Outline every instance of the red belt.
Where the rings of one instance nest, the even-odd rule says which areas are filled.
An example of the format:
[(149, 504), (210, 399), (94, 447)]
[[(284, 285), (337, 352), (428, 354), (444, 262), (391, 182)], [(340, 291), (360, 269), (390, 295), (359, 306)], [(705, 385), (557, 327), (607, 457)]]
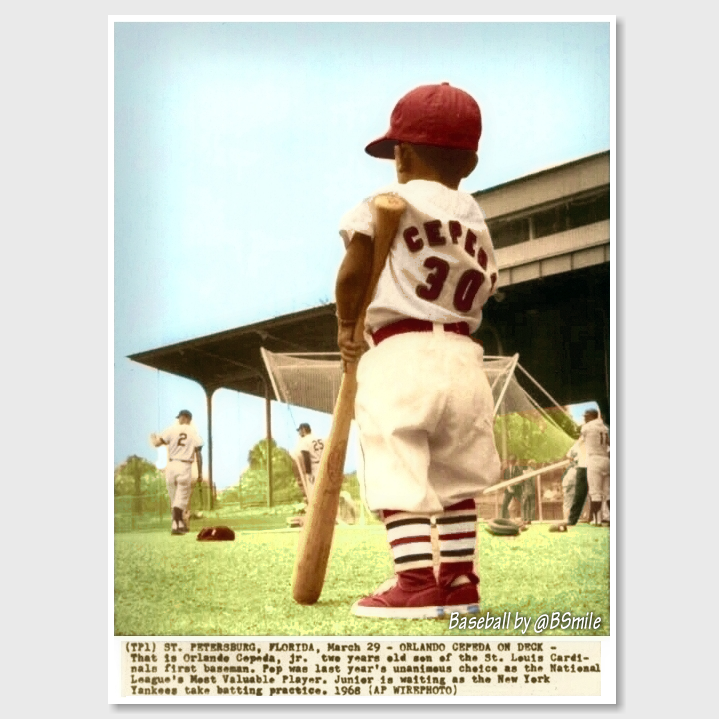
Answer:
[[(434, 324), (430, 321), (413, 318), (407, 318), (382, 327), (375, 332), (371, 333), (373, 341), (377, 345), (386, 339), (394, 335), (411, 332), (432, 332)], [(444, 331), (466, 336), (470, 335), (469, 325), (465, 322), (443, 324)]]

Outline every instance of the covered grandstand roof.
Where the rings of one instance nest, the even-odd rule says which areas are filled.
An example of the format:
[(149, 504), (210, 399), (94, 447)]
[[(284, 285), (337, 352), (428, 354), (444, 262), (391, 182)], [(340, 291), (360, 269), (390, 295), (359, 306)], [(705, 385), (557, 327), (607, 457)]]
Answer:
[(332, 303), (221, 332), (130, 355), (130, 359), (150, 367), (196, 381), (208, 392), (224, 388), (265, 398), (265, 383), (267, 375), (260, 352), (261, 346), (273, 352), (336, 352), (336, 306)]

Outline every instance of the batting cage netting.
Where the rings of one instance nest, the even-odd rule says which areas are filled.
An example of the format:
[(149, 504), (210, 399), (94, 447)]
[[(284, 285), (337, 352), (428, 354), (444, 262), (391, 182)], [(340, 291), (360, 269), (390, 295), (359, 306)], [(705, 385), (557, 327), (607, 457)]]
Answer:
[[(504, 488), (522, 484), (525, 496), (529, 496), (532, 484), (536, 501), (533, 518), (540, 520), (562, 519), (562, 496), (561, 481), (568, 465), (566, 454), (578, 436), (579, 430), (566, 407), (558, 404), (546, 391), (519, 363), (519, 354), (511, 357), (485, 356), (485, 369), (493, 394), (495, 405), (494, 428), (496, 445), (502, 461), (503, 473), (497, 485), (486, 489), (478, 499), (478, 509), (482, 517), (499, 516)], [(340, 388), (342, 369), (339, 353), (274, 353), (262, 348), (262, 354), (277, 400), (286, 404), (331, 414)], [(520, 471), (505, 471), (511, 457)]]

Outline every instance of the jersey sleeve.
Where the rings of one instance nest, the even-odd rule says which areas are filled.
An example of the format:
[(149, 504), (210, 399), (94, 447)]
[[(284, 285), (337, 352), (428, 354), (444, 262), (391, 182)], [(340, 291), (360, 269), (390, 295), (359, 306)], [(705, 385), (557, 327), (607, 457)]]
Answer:
[(349, 245), (353, 236), (356, 232), (372, 237), (374, 236), (374, 224), (371, 209), (370, 211), (369, 200), (365, 200), (343, 215), (340, 221), (339, 233), (344, 243), (345, 248)]
[(160, 439), (161, 439), (167, 444), (169, 444), (172, 438), (172, 429), (174, 425), (172, 425), (163, 430), (159, 435)]
[(372, 238), (374, 237), (374, 221), (371, 209), (370, 204), (374, 197), (381, 194), (388, 193), (401, 194), (401, 185), (398, 183), (390, 183), (376, 191), (342, 216), (339, 225), (339, 232), (346, 248), (351, 241), (354, 234), (359, 233), (364, 234)]

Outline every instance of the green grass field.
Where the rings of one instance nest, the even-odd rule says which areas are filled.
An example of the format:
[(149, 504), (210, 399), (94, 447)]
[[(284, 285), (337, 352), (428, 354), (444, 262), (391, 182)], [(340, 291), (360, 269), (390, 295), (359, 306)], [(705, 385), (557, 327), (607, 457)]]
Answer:
[[(521, 636), (520, 630), (450, 630), (448, 620), (374, 620), (355, 617), (348, 612), (352, 603), (392, 575), (392, 565), (382, 525), (337, 527), (322, 595), (315, 605), (307, 607), (296, 604), (291, 597), (291, 580), (299, 530), (239, 532), (234, 542), (199, 542), (195, 539), (199, 526), (186, 536), (171, 536), (169, 531), (115, 534), (115, 634), (119, 636), (417, 636), (426, 635)], [(543, 631), (542, 635), (604, 636), (609, 634), (609, 530), (580, 524), (566, 533), (550, 533), (547, 525), (535, 524), (516, 537), (493, 536), (478, 524), (481, 613), (498, 616), (507, 611), (534, 619), (543, 613), (570, 612), (575, 617), (591, 612), (603, 619), (599, 629)], [(537, 636), (531, 625), (525, 636)]]

